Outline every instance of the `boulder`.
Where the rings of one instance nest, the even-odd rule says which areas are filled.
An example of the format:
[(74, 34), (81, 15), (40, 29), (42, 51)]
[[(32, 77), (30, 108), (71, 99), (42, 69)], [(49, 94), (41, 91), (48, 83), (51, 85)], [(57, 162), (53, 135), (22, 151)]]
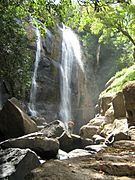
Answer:
[(99, 135), (95, 134), (92, 138), (94, 144), (103, 144), (105, 142), (105, 138)]
[[(133, 176), (134, 178), (135, 174), (135, 163), (125, 162), (103, 162), (99, 163), (93, 163), (91, 166), (91, 168), (93, 168), (97, 170), (102, 171), (105, 173), (110, 174), (108, 175), (119, 176)], [(128, 177), (127, 179), (129, 179)]]
[(96, 116), (96, 117), (90, 120), (88, 124), (89, 125), (99, 126), (103, 124), (105, 121), (105, 116)]
[(42, 126), (45, 127), (47, 125), (46, 120), (44, 117), (31, 116), (31, 119), (36, 123), (38, 127)]
[(113, 123), (114, 119), (115, 119), (114, 114), (114, 110), (112, 104), (113, 103), (110, 103), (110, 107), (105, 113), (105, 124)]
[(119, 119), (115, 119), (113, 123), (113, 127), (112, 131), (113, 129), (112, 133), (115, 134), (116, 134), (120, 132), (127, 133), (128, 131), (128, 123), (126, 118), (123, 118)]
[(117, 118), (126, 117), (126, 111), (125, 107), (124, 96), (122, 92), (117, 92), (119, 93), (116, 93), (112, 100), (113, 107), (114, 111), (114, 117)]
[(81, 149), (74, 149), (76, 150), (72, 150), (72, 151), (68, 153), (68, 157), (71, 158), (83, 156), (90, 156), (91, 155), (87, 150)]
[(111, 124), (106, 124), (101, 128), (100, 126), (100, 129), (99, 134), (103, 136), (107, 137), (113, 134), (114, 136), (117, 135), (118, 135), (119, 137), (120, 133), (124, 133), (127, 137), (128, 127), (127, 120), (126, 118), (123, 118), (119, 119), (115, 119), (113, 123)]
[(90, 138), (91, 139), (92, 138), (94, 134), (96, 134), (99, 128), (99, 126), (85, 125), (81, 127), (80, 132), (80, 136), (83, 138)]
[(126, 140), (130, 140), (130, 136), (129, 138), (128, 134), (121, 132), (116, 132), (116, 134), (114, 134), (112, 133), (107, 136), (105, 140), (105, 144), (109, 146), (110, 145), (112, 145), (115, 141)]
[(60, 137), (65, 130), (65, 128), (63, 122), (59, 121), (60, 120), (56, 120), (52, 122), (45, 126), (41, 131), (46, 137), (52, 137), (53, 138)]
[(98, 102), (99, 106), (99, 113), (103, 116), (104, 116), (106, 111), (110, 108), (110, 104), (112, 101), (113, 94), (107, 94), (105, 95), (100, 97), (99, 100), (99, 104)]
[(23, 149), (13, 148), (15, 149), (10, 148), (5, 150), (0, 150), (0, 179), (17, 180), (24, 180), (24, 178), (30, 171), (34, 169), (38, 166), (40, 165), (40, 163), (36, 154), (30, 150), (28, 149)]
[(135, 126), (135, 97), (134, 99), (135, 95), (135, 81), (131, 81), (127, 83), (123, 89), (123, 92), (125, 100), (125, 107), (127, 112), (127, 116), (129, 127), (131, 126)]
[(50, 138), (44, 137), (42, 133), (32, 133), (34, 134), (27, 135), (17, 138), (7, 140), (0, 143), (0, 146), (3, 148), (21, 148), (23, 149), (28, 148), (32, 150), (38, 154), (38, 155), (44, 159), (46, 159), (55, 158), (57, 154), (59, 147), (59, 143), (57, 139)]
[(112, 131), (112, 124), (105, 124), (101, 126), (100, 127), (97, 133), (102, 136), (105, 137), (109, 135)]
[(68, 153), (60, 149), (58, 150), (57, 159), (61, 160), (64, 160), (69, 158)]
[(68, 133), (64, 132), (61, 136), (57, 138), (59, 141), (60, 145), (60, 149), (64, 151), (69, 152), (75, 149), (83, 149), (85, 146), (90, 145), (94, 142), (92, 140), (87, 138), (83, 138), (78, 135), (73, 134), (69, 135)]
[(135, 142), (135, 126), (131, 126), (128, 131), (128, 134), (132, 141), (133, 139)]
[(113, 153), (113, 149), (112, 148), (112, 152), (105, 152), (97, 153), (95, 159), (97, 160), (116, 162), (129, 162), (127, 161), (132, 162), (134, 162), (135, 156), (135, 154), (132, 152), (127, 152), (129, 151), (125, 152), (125, 151), (120, 153), (117, 148), (115, 153), (114, 151)]
[(97, 145), (94, 145), (86, 146), (85, 149), (86, 150), (91, 153), (96, 153), (100, 151), (105, 149), (107, 146), (104, 144), (99, 145), (101, 144)]
[(66, 152), (68, 152), (72, 150), (73, 150), (73, 145), (72, 147), (73, 143), (73, 140), (71, 136), (65, 132), (63, 132), (63, 134), (59, 137), (57, 138), (59, 142), (60, 146), (60, 149)]
[(17, 106), (17, 103), (15, 103), (15, 99), (13, 98), (14, 99), (9, 99), (0, 112), (0, 141), (10, 138), (18, 137), (20, 136), (34, 132), (36, 132), (38, 130), (36, 125), (34, 121), (31, 120), (29, 116)]
[(114, 148), (123, 149), (126, 151), (127, 150), (134, 150), (135, 152), (135, 141), (127, 140), (120, 140), (122, 141), (117, 141), (113, 143), (113, 146)]
[(76, 156), (77, 155), (82, 152), (82, 154), (86, 152), (83, 150), (75, 150), (71, 152), (74, 158), (67, 159), (62, 161), (58, 160), (48, 161), (37, 168), (33, 170), (32, 170), (30, 174), (26, 176), (26, 180), (79, 180), (130, 180), (135, 178), (135, 161), (134, 163), (135, 154), (134, 150), (132, 151), (127, 151), (108, 147), (104, 150), (93, 155)]
[(130, 140), (130, 138), (128, 134), (127, 133), (119, 132), (115, 134), (114, 135), (114, 141), (126, 140)]
[(72, 149), (82, 149), (86, 146), (93, 144), (93, 143), (92, 139), (87, 138), (83, 138), (78, 135), (73, 134), (71, 135), (72, 139)]
[[(74, 160), (77, 158), (76, 156), (76, 158), (72, 158), (68, 160), (64, 160), (62, 161), (58, 160), (54, 161), (49, 161), (43, 164), (38, 169), (37, 167), (34, 171), (33, 169), (30, 174), (25, 177), (26, 180), (116, 180), (111, 177), (103, 174), (104, 173), (96, 172), (95, 170), (91, 170), (89, 167), (89, 164), (87, 164), (88, 160), (88, 159), (84, 161), (78, 160), (80, 161)], [(85, 157), (79, 157), (78, 158), (80, 159)], [(86, 157), (88, 158), (87, 155)], [(128, 180), (127, 178), (126, 180)]]

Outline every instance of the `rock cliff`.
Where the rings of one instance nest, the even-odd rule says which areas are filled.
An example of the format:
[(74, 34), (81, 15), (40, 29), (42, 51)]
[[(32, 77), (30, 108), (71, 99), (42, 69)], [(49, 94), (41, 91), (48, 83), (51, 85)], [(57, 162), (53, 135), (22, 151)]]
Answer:
[[(46, 38), (42, 39), (41, 55), (41, 59), (38, 66), (36, 84), (37, 82), (37, 89), (36, 102), (35, 106), (37, 111), (39, 115), (45, 117), (46, 121), (49, 122), (56, 119), (60, 119), (59, 113), (60, 103), (60, 65), (62, 57), (62, 36), (61, 32), (58, 28), (53, 34), (50, 30), (47, 30)], [(73, 72), (71, 78), (71, 97), (72, 101), (71, 105), (72, 113), (72, 118), (76, 125), (75, 127), (76, 127), (75, 131), (78, 131), (81, 126), (85, 123), (87, 123), (90, 117), (92, 118), (94, 114), (94, 107), (90, 93), (91, 91), (86, 75), (87, 75), (85, 72), (83, 73), (76, 63), (73, 66)], [(82, 56), (82, 60), (84, 63), (84, 67), (86, 62), (86, 61), (84, 56)], [(94, 79), (91, 79), (91, 83), (92, 81)]]

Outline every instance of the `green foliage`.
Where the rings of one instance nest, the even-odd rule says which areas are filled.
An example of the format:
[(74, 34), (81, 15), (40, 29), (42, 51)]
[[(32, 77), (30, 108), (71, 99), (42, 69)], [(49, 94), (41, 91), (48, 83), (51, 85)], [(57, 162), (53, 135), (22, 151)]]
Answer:
[(108, 83), (111, 83), (108, 88), (104, 91), (103, 90), (103, 94), (105, 93), (116, 92), (122, 89), (126, 82), (135, 80), (135, 65), (132, 66), (128, 68), (125, 68), (121, 71), (117, 72), (115, 76), (110, 79)]
[[(1, 34), (0, 39), (0, 77), (4, 78), (10, 82), (12, 88), (13, 94), (21, 98), (24, 97), (26, 92), (30, 86), (30, 71), (32, 63), (32, 53), (28, 47), (31, 42), (31, 40), (26, 32), (26, 28), (29, 22), (29, 18), (33, 18), (33, 24), (39, 27), (43, 35), (44, 29), (42, 32), (43, 26), (48, 27), (53, 27), (57, 23), (63, 22), (67, 25), (75, 28), (81, 30), (88, 25), (89, 31), (97, 35), (98, 33), (98, 41), (104, 42), (111, 37), (115, 37), (117, 45), (123, 42), (127, 44), (129, 40), (133, 44), (135, 36), (135, 6), (126, 3), (130, 1), (122, 1), (119, 4), (118, 1), (113, 0), (109, 1), (104, 0), (96, 1), (94, 0), (90, 1), (86, 1), (83, 3), (79, 0), (75, 2), (71, 0), (60, 0), (57, 4), (55, 0), (0, 0), (0, 30)], [(92, 36), (86, 35), (82, 43), (88, 44), (86, 38), (90, 37), (92, 41)], [(120, 61), (123, 65), (125, 55), (122, 56)], [(127, 45), (126, 49), (130, 47)], [(111, 5), (117, 3), (115, 5)]]
[(18, 7), (18, 3), (14, 1), (11, 2), (7, 1), (2, 1), (0, 4), (1, 9), (0, 16), (1, 16), (0, 21), (1, 26), (0, 27), (1, 36), (0, 37), (0, 77), (3, 78), (9, 82), (11, 86), (12, 90), (12, 94), (18, 97), (24, 97), (25, 93), (25, 91), (29, 85), (30, 76), (30, 72), (31, 58), (31, 54), (27, 47), (28, 45), (28, 41), (25, 30), (23, 24), (22, 22), (21, 24), (21, 19), (17, 19), (18, 16), (19, 18), (22, 12)]
[(24, 98), (31, 85), (31, 69), (34, 58), (32, 56), (32, 51), (28, 48), (31, 43), (28, 32), (30, 27), (29, 26), (29, 18), (33, 19), (33, 24), (39, 27), (42, 32), (44, 32), (43, 25), (51, 27), (54, 26), (54, 22), (59, 22), (59, 19), (63, 21), (67, 16), (68, 10), (70, 9), (71, 3), (67, 0), (61, 0), (59, 4), (56, 4), (52, 1), (38, 0), (11, 0), (13, 1), (5, 0), (0, 0), (0, 29), (1, 34), (0, 39), (0, 77), (5, 79), (10, 83), (12, 90), (12, 95), (13, 95), (19, 98)]
[[(88, 4), (82, 8), (82, 15), (80, 20), (79, 31), (83, 32), (84, 30), (89, 28), (89, 33), (87, 36), (87, 38), (83, 37), (85, 39), (82, 41), (87, 41), (90, 45), (91, 37), (91, 33), (97, 36), (98, 38), (98, 43), (110, 45), (110, 41), (114, 45), (112, 47), (115, 51), (115, 55), (114, 59), (117, 63), (117, 67), (116, 65), (115, 69), (120, 70), (125, 67), (129, 67), (130, 66), (134, 63), (134, 59), (135, 55), (133, 52), (134, 52), (135, 44), (135, 33), (134, 29), (135, 23), (135, 5), (133, 5), (129, 0), (126, 4), (121, 1), (121, 3), (116, 2), (112, 1), (107, 1), (110, 3), (106, 4), (105, 1), (100, 1), (100, 6), (105, 8), (103, 8), (98, 11), (94, 11), (92, 5)], [(93, 48), (94, 52), (97, 49)]]
[(117, 4), (108, 4), (106, 7), (104, 4), (104, 10), (98, 12), (94, 12), (90, 5), (86, 7), (83, 8), (83, 13), (80, 22), (80, 30), (88, 24), (91, 25), (91, 32), (95, 34), (98, 34), (102, 32), (102, 34), (100, 38), (100, 41), (104, 41), (108, 35), (111, 37), (113, 37), (116, 33), (118, 38), (117, 41), (125, 40), (125, 38), (128, 38), (134, 45), (135, 34), (134, 30), (135, 24), (135, 5), (134, 5), (130, 3), (129, 4), (125, 3), (120, 4), (116, 3)]

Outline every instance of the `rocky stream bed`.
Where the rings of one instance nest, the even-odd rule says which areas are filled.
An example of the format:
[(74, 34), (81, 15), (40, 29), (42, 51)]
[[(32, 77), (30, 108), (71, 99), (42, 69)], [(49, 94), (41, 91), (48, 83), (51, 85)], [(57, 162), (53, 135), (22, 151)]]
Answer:
[(134, 92), (135, 83), (133, 82), (128, 84), (123, 91), (115, 94), (107, 95), (100, 97), (98, 103), (96, 116), (85, 125), (81, 127), (79, 136), (68, 132), (61, 121), (57, 120), (47, 124), (44, 118), (31, 118), (25, 113), (23, 109), (15, 98), (9, 99), (0, 112), (0, 179), (19, 180), (63, 180), (120, 180), (128, 180), (135, 179), (135, 124), (134, 113), (135, 101), (134, 97), (135, 91)]

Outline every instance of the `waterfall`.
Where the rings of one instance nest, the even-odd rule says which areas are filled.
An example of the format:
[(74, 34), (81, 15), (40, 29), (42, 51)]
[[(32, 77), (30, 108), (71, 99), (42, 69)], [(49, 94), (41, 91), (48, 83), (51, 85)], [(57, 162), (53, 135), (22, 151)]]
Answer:
[(41, 41), (40, 32), (37, 26), (36, 28), (36, 34), (37, 38), (36, 43), (37, 48), (36, 53), (36, 59), (34, 65), (34, 71), (32, 79), (32, 85), (30, 95), (30, 100), (29, 109), (32, 116), (37, 116), (37, 113), (35, 105), (36, 105), (36, 99), (37, 85), (36, 81), (37, 75), (38, 64), (39, 64), (41, 53)]
[(79, 41), (76, 35), (70, 28), (63, 26), (62, 33), (63, 37), (62, 42), (62, 58), (60, 68), (61, 75), (60, 82), (60, 92), (61, 96), (60, 109), (60, 116), (65, 125), (65, 128), (68, 129), (68, 120), (69, 122), (72, 118), (71, 105), (71, 79), (73, 67), (73, 64), (76, 63), (80, 66), (81, 69), (84, 73), (84, 69), (83, 64), (81, 60), (81, 50)]

